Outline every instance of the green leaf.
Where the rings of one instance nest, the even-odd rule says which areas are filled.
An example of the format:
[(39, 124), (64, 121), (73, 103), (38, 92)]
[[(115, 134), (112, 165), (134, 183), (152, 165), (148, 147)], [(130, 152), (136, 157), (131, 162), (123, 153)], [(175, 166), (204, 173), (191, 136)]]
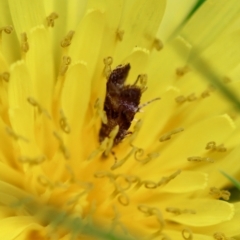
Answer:
[(224, 172), (225, 171), (219, 171), (231, 182), (232, 182), (233, 185), (239, 190), (240, 190), (240, 182), (238, 180)]

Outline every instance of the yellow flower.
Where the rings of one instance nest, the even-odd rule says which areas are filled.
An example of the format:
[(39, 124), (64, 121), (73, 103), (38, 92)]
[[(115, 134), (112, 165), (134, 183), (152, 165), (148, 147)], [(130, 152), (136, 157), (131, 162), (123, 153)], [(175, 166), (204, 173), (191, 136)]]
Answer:
[[(239, 177), (239, 135), (240, 127), (238, 114), (216, 89), (209, 85), (203, 72), (198, 71), (197, 56), (202, 58), (229, 88), (239, 91), (239, 19), (240, 1), (208, 0), (194, 15), (179, 32), (169, 31), (168, 26), (169, 17), (174, 18), (177, 11), (174, 1), (170, 1), (165, 14), (166, 0), (112, 1), (72, 1), (2, 0), (0, 4), (1, 17), (0, 68), (1, 79), (0, 158), (0, 239), (69, 239), (73, 236), (87, 240), (90, 232), (86, 230), (89, 226), (96, 240), (95, 227), (102, 229), (99, 233), (115, 233), (130, 239), (152, 238), (161, 239), (230, 239), (239, 235), (240, 203), (228, 203), (229, 193), (225, 188), (231, 184), (218, 170), (222, 170), (235, 177)], [(128, 134), (120, 144), (112, 146), (119, 128), (114, 126), (108, 137), (99, 143), (100, 124), (109, 120), (103, 110), (107, 79), (116, 66), (128, 63), (132, 66), (127, 81), (132, 85), (140, 74), (138, 86), (143, 90), (140, 107), (143, 113), (137, 113)], [(161, 99), (143, 106), (147, 102), (160, 97)]]

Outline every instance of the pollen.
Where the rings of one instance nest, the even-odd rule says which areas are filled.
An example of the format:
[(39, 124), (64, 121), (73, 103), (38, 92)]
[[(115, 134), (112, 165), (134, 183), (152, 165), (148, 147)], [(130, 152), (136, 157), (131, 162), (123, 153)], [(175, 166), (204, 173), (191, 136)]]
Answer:
[(62, 60), (62, 64), (60, 70), (60, 75), (62, 76), (66, 75), (65, 74), (68, 69), (68, 68), (71, 63), (71, 58), (68, 56), (64, 56)]
[(28, 38), (26, 33), (25, 32), (21, 34), (21, 48), (22, 52), (27, 53), (29, 49)]
[(214, 197), (218, 199), (222, 198), (224, 200), (228, 201), (230, 197), (231, 194), (230, 193), (228, 190), (221, 190), (215, 187), (211, 187), (213, 188), (210, 188), (210, 192), (209, 193)]
[(116, 36), (119, 41), (122, 41), (124, 36), (124, 30), (122, 30), (118, 29), (116, 32)]
[(57, 13), (53, 12), (47, 17), (46, 16), (47, 26), (50, 27), (54, 27), (55, 21), (58, 17), (59, 17)]
[(214, 163), (214, 160), (208, 157), (194, 156), (190, 157), (188, 157), (187, 160), (193, 162), (203, 162)]
[(68, 33), (61, 42), (61, 47), (65, 48), (69, 46), (70, 46), (72, 39), (75, 33), (74, 31), (69, 31)]
[(185, 130), (183, 129), (185, 128), (178, 128), (176, 129), (175, 129), (171, 131), (170, 132), (165, 134), (160, 138), (160, 142), (163, 142), (171, 139), (172, 136)]

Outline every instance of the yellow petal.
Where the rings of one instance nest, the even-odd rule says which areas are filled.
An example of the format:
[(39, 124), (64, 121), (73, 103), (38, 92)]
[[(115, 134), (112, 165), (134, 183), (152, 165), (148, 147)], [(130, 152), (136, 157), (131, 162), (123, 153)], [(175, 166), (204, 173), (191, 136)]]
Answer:
[(9, 6), (15, 30), (17, 34), (18, 39), (20, 39), (20, 34), (24, 32), (27, 32), (32, 28), (39, 25), (43, 24), (46, 16), (44, 7), (43, 2), (44, 1), (32, 0), (19, 0), (21, 1), (15, 0), (9, 0)]
[(0, 225), (1, 223), (2, 228), (0, 232), (0, 238), (6, 240), (10, 240), (14, 239), (24, 232), (27, 228), (34, 229), (41, 229), (41, 228), (37, 223), (36, 225), (35, 220), (33, 217), (23, 216), (14, 216), (16, 217), (11, 217), (0, 220)]
[(165, 0), (155, 0), (153, 1), (142, 0), (134, 2), (130, 4), (127, 2), (124, 10), (121, 23), (118, 30), (124, 31), (123, 39), (116, 52), (114, 58), (118, 61), (123, 58), (126, 53), (130, 52), (136, 46), (148, 49), (150, 49), (153, 47), (153, 43), (160, 23), (162, 19), (165, 8), (166, 2)]
[(97, 62), (102, 40), (105, 21), (104, 14), (98, 10), (89, 10), (85, 16), (76, 29), (76, 32), (72, 40), (72, 42), (69, 48), (69, 55), (72, 59), (72, 63), (76, 63), (78, 61), (82, 61), (86, 62), (89, 70), (89, 73), (93, 74), (96, 63)]
[(173, 179), (160, 190), (164, 192), (177, 193), (183, 193), (190, 192), (202, 189), (205, 189), (207, 186), (208, 177), (207, 174), (193, 171), (182, 171), (177, 177)]
[(39, 26), (32, 29), (30, 33), (28, 38), (29, 38), (28, 42), (30, 47), (30, 49), (26, 55), (26, 65), (29, 70), (29, 72), (31, 79), (31, 83), (32, 87), (31, 96), (44, 108), (49, 112), (51, 107), (51, 103), (53, 88), (54, 79), (53, 68), (53, 58), (51, 53), (52, 49), (50, 43), (50, 38), (49, 33), (43, 26)]
[(28, 141), (18, 141), (23, 155), (32, 157), (38, 155), (38, 149), (34, 143), (35, 139), (34, 134), (34, 108), (28, 103), (27, 99), (31, 93), (31, 82), (29, 74), (26, 66), (23, 61), (19, 61), (12, 66), (11, 73), (11, 80), (9, 83), (9, 111), (10, 119), (14, 132), (22, 137)]
[(213, 1), (208, 1), (204, 3), (202, 7), (196, 12), (190, 20), (185, 26), (181, 35), (185, 37), (192, 45), (197, 46), (198, 49), (202, 49), (206, 47), (214, 41), (229, 24), (232, 22), (239, 12), (240, 8), (240, 2), (237, 0), (228, 1), (222, 0), (211, 0)]
[(234, 215), (234, 207), (232, 204), (219, 200), (213, 200), (195, 199), (187, 200), (187, 199), (183, 202), (176, 202), (174, 206), (174, 208), (185, 209), (193, 210), (196, 214), (190, 213), (181, 214), (175, 217), (173, 213), (168, 213), (167, 219), (178, 222), (178, 223), (185, 224), (189, 226), (206, 226), (213, 225), (230, 220), (231, 220)]

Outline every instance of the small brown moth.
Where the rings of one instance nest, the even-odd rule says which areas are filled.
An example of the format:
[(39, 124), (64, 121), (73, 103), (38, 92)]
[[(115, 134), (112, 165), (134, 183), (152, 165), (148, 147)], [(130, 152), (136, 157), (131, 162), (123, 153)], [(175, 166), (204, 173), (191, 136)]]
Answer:
[(125, 85), (126, 80), (130, 69), (130, 65), (129, 63), (125, 65), (120, 65), (115, 68), (110, 74), (106, 86), (106, 95), (104, 105), (104, 111), (106, 112), (107, 120), (107, 124), (102, 123), (101, 128), (99, 134), (99, 141), (102, 142), (105, 138), (109, 136), (112, 130), (118, 125), (119, 129), (117, 134), (114, 140), (113, 146), (115, 146), (121, 142), (130, 132), (128, 130), (135, 115), (139, 111), (140, 107), (139, 106), (143, 88), (136, 85), (137, 81), (132, 85)]

